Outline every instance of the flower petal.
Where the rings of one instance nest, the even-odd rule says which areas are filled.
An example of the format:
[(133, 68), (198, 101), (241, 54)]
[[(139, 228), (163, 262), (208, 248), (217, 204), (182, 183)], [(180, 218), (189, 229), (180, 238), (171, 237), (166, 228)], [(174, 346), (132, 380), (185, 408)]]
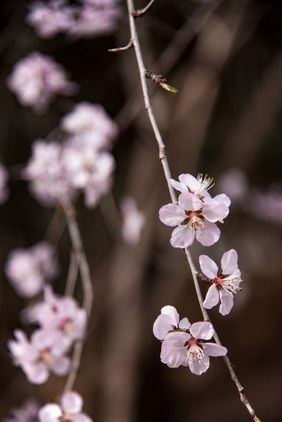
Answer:
[(50, 368), (55, 374), (59, 376), (63, 376), (67, 374), (70, 368), (70, 359), (67, 357), (63, 356), (58, 358), (50, 365)]
[(190, 328), (190, 332), (193, 337), (197, 339), (210, 340), (213, 335), (214, 331), (213, 327), (211, 323), (206, 321), (204, 322), (200, 321), (200, 322), (193, 323)]
[(183, 192), (187, 192), (187, 190), (186, 186), (181, 183), (174, 180), (175, 179), (170, 179), (170, 180), (171, 187), (172, 185), (174, 189), (183, 193)]
[(203, 303), (203, 305), (206, 309), (210, 309), (218, 304), (219, 300), (219, 292), (216, 285), (213, 283), (209, 288), (205, 299)]
[(173, 231), (171, 237), (170, 242), (173, 247), (180, 248), (184, 248), (189, 246), (193, 243), (194, 239), (194, 234), (192, 230), (187, 226), (189, 225), (183, 225), (176, 227)]
[(231, 203), (231, 201), (229, 197), (225, 194), (218, 194), (220, 195), (216, 195), (213, 199), (215, 199), (217, 201), (222, 203), (228, 207), (230, 207)]
[(187, 350), (185, 346), (184, 348), (185, 343), (192, 337), (188, 333), (180, 332), (174, 332), (168, 334), (165, 338), (162, 344), (161, 351), (161, 355), (160, 355), (162, 363), (163, 363), (172, 368), (176, 368), (185, 363), (186, 358), (187, 354)]
[(214, 223), (225, 218), (226, 218), (229, 213), (229, 209), (225, 204), (225, 203), (221, 201), (214, 198), (205, 198), (204, 201), (205, 205), (202, 212), (206, 219), (211, 222)]
[(57, 422), (62, 415), (62, 412), (59, 406), (55, 404), (47, 404), (40, 409), (38, 414), (39, 420), (41, 422)]
[(170, 317), (171, 321), (171, 322), (173, 325), (178, 326), (179, 320), (179, 314), (174, 306), (169, 305), (165, 305), (167, 306), (162, 307), (161, 312), (162, 315), (166, 315)]
[(71, 391), (64, 394), (61, 400), (61, 405), (64, 412), (68, 414), (77, 414), (81, 412), (83, 403), (81, 396), (75, 392)]
[(172, 322), (171, 318), (167, 315), (159, 315), (155, 321), (153, 327), (153, 333), (155, 337), (159, 340), (164, 340), (169, 331), (173, 329)]
[(41, 363), (37, 363), (39, 364), (28, 364), (23, 366), (23, 368), (29, 381), (32, 383), (37, 384), (42, 384), (46, 382), (49, 376), (49, 372), (48, 368), (45, 364)]
[(201, 270), (205, 276), (209, 278), (210, 279), (212, 279), (216, 277), (218, 273), (218, 267), (217, 265), (212, 259), (205, 255), (201, 255), (199, 258), (199, 262)]
[(224, 290), (220, 290), (219, 295), (220, 293), (221, 306), (220, 304), (219, 310), (220, 314), (224, 316), (230, 313), (234, 303), (233, 295), (231, 292)]
[(206, 354), (213, 357), (224, 356), (227, 354), (227, 350), (224, 346), (213, 343), (203, 343), (202, 346), (205, 354)]
[(196, 211), (201, 209), (203, 206), (203, 204), (201, 200), (195, 195), (187, 191), (187, 192), (180, 194), (178, 200), (180, 207), (186, 210)]
[(222, 273), (226, 275), (230, 275), (231, 274), (238, 269), (238, 255), (235, 249), (230, 249), (223, 254), (221, 261)]
[(199, 183), (197, 179), (193, 176), (190, 174), (181, 174), (179, 177), (179, 181), (183, 184), (187, 186), (189, 190), (193, 193), (199, 188)]
[(160, 208), (159, 213), (159, 217), (162, 223), (166, 225), (174, 227), (181, 223), (185, 220), (186, 216), (182, 208), (179, 206), (175, 204), (167, 204)]
[(201, 374), (206, 372), (210, 365), (210, 361), (208, 355), (204, 355), (202, 359), (194, 359), (190, 360), (189, 364), (189, 368), (192, 373), (196, 375), (201, 375)]
[(196, 237), (199, 242), (204, 246), (210, 246), (217, 242), (220, 236), (220, 230), (216, 225), (216, 224), (206, 221), (205, 224), (205, 229), (201, 231), (197, 231), (196, 233)]
[(186, 318), (181, 319), (179, 323), (179, 328), (185, 330), (189, 329), (191, 325), (191, 324), (188, 319), (189, 318), (184, 317)]

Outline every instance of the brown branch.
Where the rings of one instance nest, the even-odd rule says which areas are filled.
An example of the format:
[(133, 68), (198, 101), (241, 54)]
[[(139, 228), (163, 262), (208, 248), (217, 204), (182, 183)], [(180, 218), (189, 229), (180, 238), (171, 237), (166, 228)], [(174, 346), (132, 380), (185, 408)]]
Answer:
[(135, 18), (144, 16), (148, 11), (154, 3), (156, 1), (154, 0), (150, 0), (149, 2), (144, 8), (135, 10), (132, 11), (132, 16)]
[[(163, 169), (172, 202), (177, 203), (175, 192), (170, 184), (171, 174), (166, 153), (165, 145), (159, 130), (150, 101), (146, 79), (146, 69), (144, 63), (134, 18), (132, 15), (134, 8), (133, 0), (127, 0), (127, 4), (130, 30), (135, 54), (138, 67), (144, 102), (145, 106), (159, 149), (159, 156)], [(242, 393), (244, 389), (235, 373), (228, 356), (224, 356), (224, 361), (230, 374), (231, 378), (235, 384), (240, 396), (240, 400), (246, 408), (252, 418), (256, 422), (260, 422), (254, 410), (247, 399)], [(204, 320), (210, 321), (209, 315), (203, 305), (203, 300), (199, 285), (197, 278), (197, 271), (193, 262), (189, 249), (185, 247), (185, 252), (193, 280), (199, 304)], [(220, 339), (215, 331), (214, 338), (217, 344), (221, 345)]]

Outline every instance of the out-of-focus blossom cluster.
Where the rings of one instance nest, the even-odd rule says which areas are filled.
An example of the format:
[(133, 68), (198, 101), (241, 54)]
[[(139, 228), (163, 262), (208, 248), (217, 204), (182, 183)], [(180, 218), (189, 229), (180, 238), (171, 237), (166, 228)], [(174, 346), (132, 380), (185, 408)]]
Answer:
[(227, 348), (209, 341), (213, 337), (214, 331), (212, 324), (209, 322), (198, 322), (191, 324), (187, 318), (180, 319), (177, 311), (175, 307), (168, 305), (161, 309), (161, 313), (154, 322), (153, 331), (156, 338), (162, 341), (161, 352), (160, 357), (162, 362), (171, 368), (176, 368), (182, 365), (189, 368), (193, 374), (200, 375), (206, 372), (210, 365), (210, 357), (215, 357), (227, 355)]
[(128, 197), (123, 200), (121, 204), (122, 224), (122, 235), (125, 241), (131, 244), (136, 244), (140, 240), (141, 232), (145, 222), (145, 219), (143, 213), (139, 211), (134, 200)]
[(219, 312), (223, 315), (228, 315), (233, 306), (233, 295), (240, 291), (241, 276), (241, 272), (238, 268), (238, 254), (233, 248), (223, 254), (221, 261), (221, 271), (219, 271), (217, 264), (212, 259), (205, 255), (201, 255), (199, 258), (200, 269), (206, 278), (205, 281), (210, 284), (205, 300), (203, 304), (206, 309), (210, 309), (215, 306), (220, 302)]
[(172, 233), (170, 241), (173, 247), (181, 248), (185, 248), (191, 245), (195, 238), (204, 246), (210, 246), (217, 242), (220, 236), (220, 230), (216, 224), (218, 222), (222, 222), (227, 216), (229, 212), (230, 200), (228, 196), (223, 193), (212, 198), (207, 190), (211, 188), (212, 179), (200, 175), (197, 179), (189, 174), (183, 174), (179, 176), (179, 182), (171, 179), (171, 185), (177, 190), (181, 192), (178, 198), (177, 204), (170, 203), (162, 207), (159, 212), (160, 221), (169, 226), (176, 227)]
[(27, 21), (35, 30), (38, 35), (43, 38), (50, 38), (60, 33), (64, 33), (72, 37), (90, 37), (102, 34), (108, 34), (115, 30), (117, 23), (117, 19), (120, 15), (120, 6), (118, 0), (82, 0), (75, 5), (68, 1), (62, 0), (52, 0), (48, 2), (39, 1), (31, 5), (29, 13), (27, 17)]
[(257, 218), (271, 223), (275, 223), (282, 224), (282, 185), (269, 188), (263, 192), (253, 191), (250, 196), (250, 200), (247, 205), (247, 209)]
[(58, 266), (55, 258), (53, 249), (46, 243), (42, 242), (28, 249), (16, 249), (10, 253), (6, 266), (6, 274), (18, 294), (26, 298), (30, 298), (40, 293), (45, 283), (52, 281), (57, 274)]
[(100, 105), (81, 103), (76, 106), (74, 110), (62, 119), (61, 128), (65, 135), (65, 141), (60, 144), (54, 141), (47, 142), (42, 140), (36, 141), (33, 146), (32, 156), (23, 174), (25, 178), (31, 182), (31, 188), (36, 197), (45, 205), (53, 205), (69, 201), (80, 191), (84, 192), (86, 206), (91, 207), (96, 205), (101, 196), (107, 192), (111, 184), (111, 178), (114, 167), (114, 158), (108, 151), (117, 133), (116, 126)]
[(57, 63), (50, 57), (37, 52), (33, 52), (21, 60), (15, 65), (11, 75), (8, 79), (8, 85), (12, 92), (16, 94), (20, 103), (25, 106), (29, 106), (33, 108), (35, 112), (40, 113), (45, 111), (49, 103), (54, 97), (56, 95), (73, 95), (77, 89), (77, 84), (70, 82), (66, 79), (66, 74), (62, 66)]
[(8, 346), (16, 365), (21, 367), (28, 379), (31, 383), (40, 384), (46, 382), (51, 372), (59, 376), (63, 376), (68, 373), (70, 366), (70, 359), (67, 355), (74, 342), (84, 337), (86, 325), (86, 311), (79, 307), (74, 299), (70, 297), (59, 297), (54, 295), (50, 287), (46, 287), (44, 294), (44, 301), (34, 306), (29, 314), (30, 319), (40, 327), (34, 331), (29, 340), (23, 331), (19, 330), (15, 330), (15, 340), (10, 340)]
[(92, 422), (92, 419), (88, 416), (86, 414), (82, 413), (83, 401), (80, 395), (76, 392), (70, 391), (63, 395), (60, 401), (60, 405), (53, 403), (47, 404), (40, 409), (38, 414), (39, 422), (59, 422), (63, 421), (72, 422)]
[(38, 404), (34, 401), (32, 400), (28, 400), (19, 408), (12, 411), (12, 416), (3, 420), (3, 422), (38, 422), (38, 412), (39, 408)]
[(3, 202), (4, 203), (8, 196), (8, 190), (7, 185), (8, 175), (6, 170), (4, 166), (0, 163), (0, 206)]

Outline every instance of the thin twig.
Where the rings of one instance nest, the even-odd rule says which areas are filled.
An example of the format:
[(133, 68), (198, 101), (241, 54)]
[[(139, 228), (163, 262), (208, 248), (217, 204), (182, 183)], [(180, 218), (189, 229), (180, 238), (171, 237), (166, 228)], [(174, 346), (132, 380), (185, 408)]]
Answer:
[[(172, 202), (177, 203), (175, 192), (170, 184), (171, 174), (166, 153), (165, 145), (161, 135), (151, 106), (146, 79), (146, 69), (144, 63), (140, 45), (138, 35), (134, 18), (132, 14), (134, 7), (133, 0), (126, 0), (127, 2), (130, 31), (138, 67), (145, 107), (159, 148), (159, 155)], [(240, 396), (241, 401), (255, 422), (259, 422), (259, 419), (256, 415), (254, 410), (247, 399), (242, 393), (244, 389), (235, 373), (228, 356), (224, 356), (224, 360), (232, 379), (235, 384)], [(203, 305), (203, 300), (199, 285), (197, 278), (197, 272), (188, 248), (186, 248), (185, 252), (192, 276), (198, 300), (204, 320), (206, 321), (210, 321), (209, 315)], [(217, 344), (221, 345), (220, 339), (215, 331), (214, 338)]]
[(67, 279), (65, 291), (65, 295), (68, 296), (73, 296), (75, 288), (75, 286), (78, 274), (78, 263), (76, 255), (74, 252), (71, 252)]
[(133, 43), (131, 38), (128, 43), (124, 46), (123, 47), (111, 48), (113, 49), (108, 49), (108, 52), (114, 53), (127, 51), (128, 50), (133, 47)]
[(132, 11), (132, 15), (136, 18), (137, 17), (141, 17), (145, 15), (151, 7), (154, 4), (155, 0), (150, 0), (149, 2), (144, 8), (135, 10)]
[[(72, 245), (72, 249), (78, 265), (83, 287), (83, 308), (85, 309), (89, 322), (93, 299), (92, 285), (88, 263), (84, 250), (79, 228), (76, 218), (74, 209), (71, 203), (64, 203), (63, 205), (69, 233)], [(80, 365), (81, 357), (85, 340), (85, 336), (75, 344), (73, 353), (71, 370), (70, 371), (66, 382), (64, 391), (71, 391), (75, 382)]]

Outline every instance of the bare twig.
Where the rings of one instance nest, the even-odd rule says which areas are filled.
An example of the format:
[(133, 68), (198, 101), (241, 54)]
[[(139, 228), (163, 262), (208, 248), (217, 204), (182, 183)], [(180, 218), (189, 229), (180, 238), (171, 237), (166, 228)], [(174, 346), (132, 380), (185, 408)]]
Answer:
[(151, 7), (154, 4), (155, 0), (150, 0), (149, 2), (144, 8), (135, 10), (132, 11), (132, 15), (134, 18), (139, 17), (141, 17), (145, 15)]
[[(89, 322), (89, 317), (91, 312), (93, 297), (92, 285), (88, 263), (84, 250), (79, 229), (75, 215), (75, 211), (71, 203), (64, 203), (63, 205), (69, 233), (72, 245), (72, 250), (78, 265), (83, 287), (83, 308), (85, 309)], [(80, 365), (81, 357), (85, 340), (85, 336), (75, 344), (72, 360), (72, 365), (65, 386), (65, 391), (69, 391), (72, 389), (75, 382)]]
[(108, 49), (108, 52), (116, 53), (117, 52), (123, 52), (128, 50), (133, 47), (133, 43), (131, 38), (128, 43), (125, 46), (121, 47), (114, 48), (110, 49)]
[(76, 255), (74, 252), (71, 252), (67, 279), (65, 291), (65, 295), (69, 296), (73, 296), (75, 288), (75, 286), (78, 274), (78, 263)]
[[(126, 0), (127, 2), (130, 31), (138, 67), (145, 107), (159, 148), (159, 155), (172, 202), (177, 203), (176, 195), (170, 183), (171, 174), (166, 153), (165, 145), (161, 135), (151, 106), (146, 79), (146, 69), (144, 63), (140, 45), (138, 35), (134, 18), (132, 14), (134, 7), (133, 0)], [(228, 356), (224, 356), (224, 360), (232, 379), (235, 384), (240, 396), (240, 400), (246, 408), (252, 418), (256, 422), (260, 422), (254, 410), (243, 393), (244, 389), (235, 373)], [(203, 305), (203, 300), (199, 285), (197, 278), (197, 272), (188, 247), (185, 251), (187, 259), (191, 272), (198, 300), (204, 320), (210, 321), (209, 315)], [(214, 338), (217, 344), (221, 345), (220, 339), (215, 331)]]

